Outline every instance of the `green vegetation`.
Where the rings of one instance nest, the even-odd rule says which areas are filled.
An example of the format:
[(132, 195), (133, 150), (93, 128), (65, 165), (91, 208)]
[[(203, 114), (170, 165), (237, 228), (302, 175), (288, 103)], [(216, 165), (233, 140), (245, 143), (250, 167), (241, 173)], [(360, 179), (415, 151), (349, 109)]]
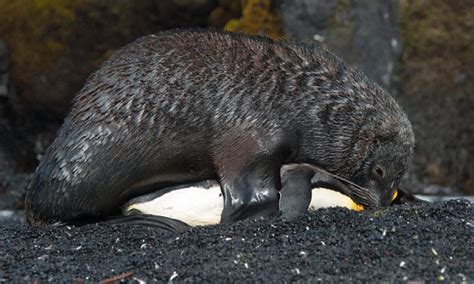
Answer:
[(15, 85), (21, 90), (18, 94), (24, 102), (38, 110), (50, 113), (63, 113), (68, 109), (70, 99), (80, 88), (87, 76), (103, 62), (116, 49), (144, 34), (155, 32), (157, 27), (152, 23), (156, 16), (153, 2), (146, 1), (84, 0), (0, 0), (0, 38), (4, 39), (11, 50), (12, 68), (12, 77)]
[(14, 74), (21, 74), (21, 76), (14, 76), (20, 79), (20, 83), (28, 83), (35, 74), (45, 71), (52, 67), (64, 48), (70, 34), (70, 27), (76, 19), (74, 10), (82, 1), (75, 0), (71, 1), (53, 0), (0, 0), (0, 19), (2, 19), (0, 27), (0, 36), (6, 40), (12, 51), (12, 64), (14, 68)]
[(225, 27), (226, 30), (246, 33), (250, 34), (265, 35), (275, 39), (281, 38), (283, 36), (278, 15), (275, 9), (271, 5), (271, 0), (243, 0), (242, 3), (243, 10), (242, 11), (242, 17), (239, 19), (233, 19), (228, 22)]

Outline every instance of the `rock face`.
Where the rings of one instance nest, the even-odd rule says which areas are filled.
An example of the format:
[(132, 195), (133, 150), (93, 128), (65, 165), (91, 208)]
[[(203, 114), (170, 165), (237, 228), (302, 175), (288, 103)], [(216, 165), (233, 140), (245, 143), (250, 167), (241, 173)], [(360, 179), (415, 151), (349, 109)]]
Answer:
[(457, 1), (442, 0), (438, 1), (401, 1), (400, 12), (400, 28), (404, 51), (400, 68), (400, 93), (399, 100), (406, 110), (413, 125), (417, 142), (413, 169), (416, 175), (410, 177), (414, 188), (425, 185), (433, 193), (448, 191), (452, 188), (470, 196), (474, 194), (474, 90), (474, 35), (472, 31), (474, 26), (474, 6), (471, 1)]
[(8, 81), (9, 73), (9, 54), (5, 43), (0, 39), (0, 192), (2, 189), (2, 182), (5, 176), (12, 173), (16, 170), (16, 166), (10, 150), (8, 144), (12, 141), (11, 132), (8, 122), (6, 119), (6, 106), (9, 94), (9, 79)]
[(6, 98), (8, 94), (9, 85), (9, 75), (8, 71), (9, 69), (9, 58), (8, 51), (6, 45), (4, 41), (0, 40), (0, 98)]
[(18, 117), (12, 105), (15, 95), (9, 79), (10, 77), (10, 64), (9, 60), (10, 56), (8, 49), (4, 41), (0, 40), (0, 210), (7, 209), (18, 208), (22, 207), (22, 197), (30, 176), (21, 173), (25, 171), (31, 171), (34, 164), (33, 157), (33, 150), (31, 146), (24, 135), (26, 128), (22, 128), (19, 124), (24, 124), (21, 118)]
[(392, 85), (392, 76), (395, 64), (400, 54), (400, 43), (397, 25), (398, 1), (393, 0), (387, 1), (374, 1), (368, 0), (348, 1), (344, 0), (334, 1), (312, 0), (281, 0), (281, 16), (283, 29), (287, 35), (310, 41), (318, 41), (325, 45), (331, 50), (351, 64), (359, 67), (370, 77), (379, 83), (386, 89), (390, 90)]

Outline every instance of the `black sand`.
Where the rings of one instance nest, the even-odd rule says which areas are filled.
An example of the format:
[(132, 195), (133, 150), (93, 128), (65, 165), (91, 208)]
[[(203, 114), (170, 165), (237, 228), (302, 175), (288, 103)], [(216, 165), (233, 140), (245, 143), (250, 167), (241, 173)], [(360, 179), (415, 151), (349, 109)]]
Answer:
[(303, 280), (348, 281), (402, 281), (406, 280), (447, 281), (474, 281), (474, 206), (465, 199), (432, 204), (395, 206), (385, 211), (356, 213), (341, 209), (327, 209), (308, 214), (292, 222), (277, 220), (260, 220), (196, 229), (180, 234), (162, 233), (136, 226), (89, 225), (77, 228), (61, 228), (35, 229), (18, 222), (4, 221), (0, 223), (0, 282), (25, 281), (100, 281), (117, 275), (125, 281), (156, 280), (163, 282), (204, 281), (208, 282), (247, 281), (283, 282)]

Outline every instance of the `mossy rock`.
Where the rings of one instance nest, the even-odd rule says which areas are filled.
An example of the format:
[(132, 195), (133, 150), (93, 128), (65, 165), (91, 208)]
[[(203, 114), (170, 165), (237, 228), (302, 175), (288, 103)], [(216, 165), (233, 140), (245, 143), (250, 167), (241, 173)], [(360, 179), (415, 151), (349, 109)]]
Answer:
[(15, 85), (19, 87), (19, 94), (26, 105), (45, 114), (52, 114), (57, 117), (63, 115), (68, 109), (70, 100), (82, 86), (87, 76), (115, 50), (143, 35), (174, 27), (193, 26), (206, 26), (208, 15), (215, 5), (214, 1), (206, 1), (212, 4), (196, 7), (180, 7), (172, 0), (155, 1), (151, 0), (135, 1), (129, 0), (17, 0), (0, 0), (0, 37), (6, 41), (12, 53), (12, 75)]
[(242, 6), (241, 7), (242, 2), (237, 0), (219, 0), (218, 5), (210, 14), (208, 18), (208, 25), (213, 27), (224, 28), (227, 23), (231, 20), (235, 18), (239, 18), (241, 16)]
[(272, 4), (272, 0), (242, 0), (242, 17), (238, 19), (232, 19), (225, 25), (225, 29), (234, 32), (239, 32), (256, 35), (264, 35), (276, 39), (284, 37), (281, 29), (279, 16), (276, 8)]
[(402, 0), (400, 18), (403, 44), (405, 49), (404, 56), (404, 64), (411, 70), (413, 75), (408, 78), (410, 87), (416, 89), (430, 87), (436, 89), (448, 90), (461, 86), (460, 81), (465, 80), (467, 73), (472, 76), (474, 64), (474, 1), (451, 1), (447, 0), (431, 1), (416, 0), (412, 1)]

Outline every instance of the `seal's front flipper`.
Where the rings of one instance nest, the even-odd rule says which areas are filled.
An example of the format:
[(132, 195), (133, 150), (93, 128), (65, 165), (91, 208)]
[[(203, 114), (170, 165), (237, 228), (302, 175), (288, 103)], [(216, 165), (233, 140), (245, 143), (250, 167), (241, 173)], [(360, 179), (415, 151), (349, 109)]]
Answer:
[(264, 217), (273, 215), (278, 213), (279, 191), (281, 185), (280, 176), (280, 165), (270, 159), (263, 158), (249, 162), (244, 162), (242, 167), (237, 167), (236, 171), (228, 172), (224, 171), (220, 173), (222, 190), (224, 195), (224, 207), (221, 219), (221, 223), (228, 223), (249, 218)]
[(186, 231), (192, 227), (181, 221), (167, 217), (151, 215), (141, 214), (133, 214), (131, 215), (121, 216), (117, 216), (111, 217), (105, 220), (104, 223), (115, 225), (139, 225), (147, 227), (155, 230), (169, 232), (178, 233)]
[(304, 165), (297, 165), (282, 172), (282, 188), (280, 192), (280, 197), (279, 206), (282, 213), (282, 218), (288, 220), (292, 219), (307, 212), (312, 196), (312, 185), (311, 180), (315, 173), (311, 168)]

